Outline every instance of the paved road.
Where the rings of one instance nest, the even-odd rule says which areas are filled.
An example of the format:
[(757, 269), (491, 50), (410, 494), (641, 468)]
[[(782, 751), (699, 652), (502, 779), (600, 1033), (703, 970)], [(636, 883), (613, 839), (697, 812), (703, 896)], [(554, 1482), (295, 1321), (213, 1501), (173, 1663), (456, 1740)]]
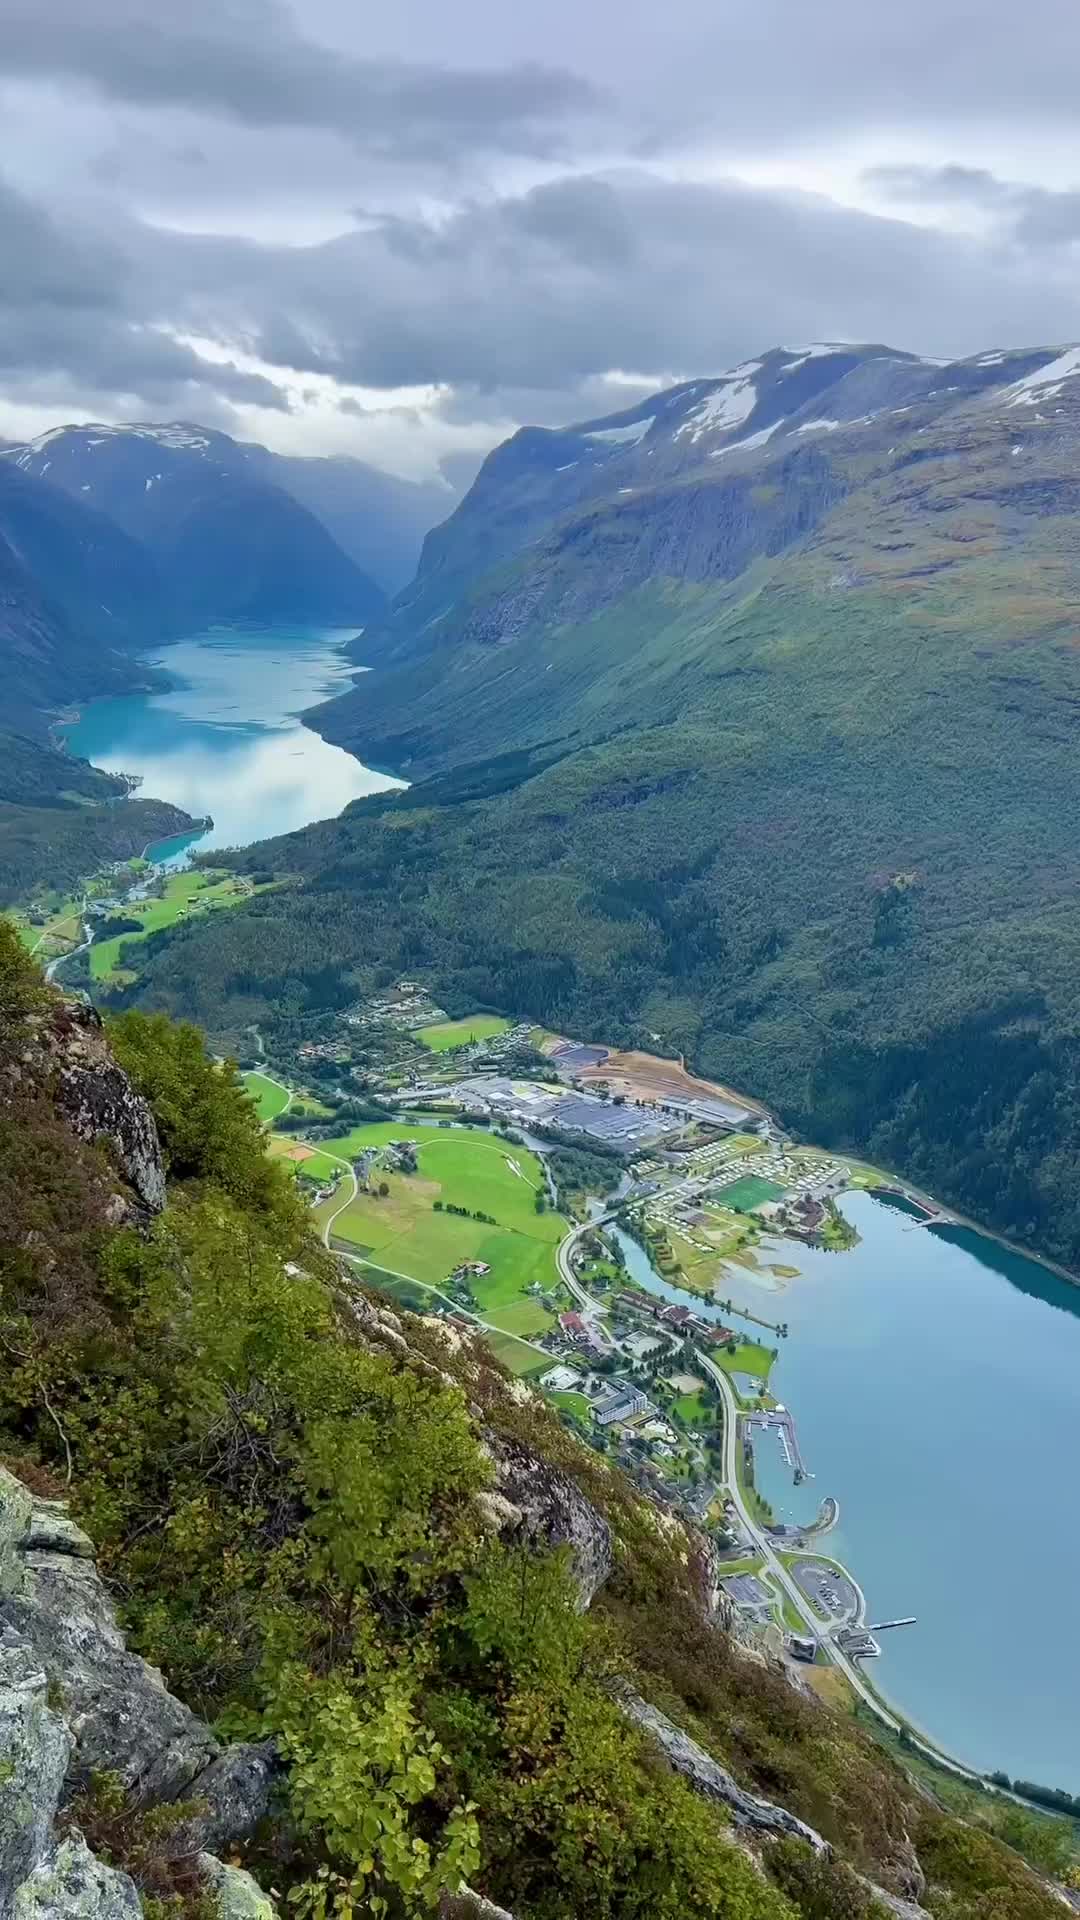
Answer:
[(321, 1146), (317, 1149), (328, 1160), (344, 1169), (350, 1182), (350, 1189), (345, 1198), (334, 1210), (324, 1223), (322, 1234), (324, 1244), (329, 1252), (332, 1228), (337, 1219), (359, 1195), (359, 1183), (351, 1163), (327, 1152)]
[[(83, 918), (83, 939), (80, 944), (53, 958), (45, 967), (45, 979), (51, 982), (62, 965), (90, 947), (93, 940), (93, 928), (89, 919)], [(84, 912), (86, 903), (85, 895), (80, 912)], [(36, 952), (40, 940), (32, 951)]]
[(893, 1732), (899, 1732), (901, 1723), (885, 1709), (866, 1685), (854, 1665), (835, 1644), (822, 1636), (822, 1624), (794, 1579), (779, 1557), (768, 1535), (762, 1531), (752, 1516), (740, 1488), (737, 1469), (738, 1431), (738, 1405), (735, 1393), (724, 1370), (699, 1351), (699, 1362), (719, 1388), (724, 1405), (724, 1477), (743, 1526), (772, 1576), (804, 1624), (807, 1635), (820, 1642), (831, 1661), (840, 1668), (858, 1696)]
[(570, 1230), (556, 1248), (556, 1262), (559, 1276), (580, 1307), (583, 1318), (588, 1321), (597, 1338), (612, 1352), (616, 1343), (600, 1322), (604, 1307), (577, 1278), (572, 1269), (571, 1254), (574, 1247), (585, 1235), (594, 1231), (601, 1225), (602, 1221), (588, 1221)]
[[(773, 1547), (771, 1541), (752, 1518), (739, 1486), (736, 1467), (738, 1440), (737, 1418), (739, 1409), (734, 1391), (726, 1373), (699, 1350), (698, 1359), (720, 1390), (725, 1409), (724, 1474), (735, 1506), (747, 1532), (752, 1538), (768, 1569), (806, 1625), (808, 1633), (820, 1643), (828, 1658), (843, 1673), (857, 1696), (884, 1726), (898, 1734), (903, 1724), (867, 1685), (855, 1665), (832, 1640), (822, 1635), (822, 1624)], [(908, 1732), (913, 1744), (938, 1764), (960, 1777), (982, 1783), (982, 1776), (945, 1753), (931, 1741), (923, 1739), (908, 1726)], [(861, 1590), (853, 1580), (854, 1584), (862, 1602)]]

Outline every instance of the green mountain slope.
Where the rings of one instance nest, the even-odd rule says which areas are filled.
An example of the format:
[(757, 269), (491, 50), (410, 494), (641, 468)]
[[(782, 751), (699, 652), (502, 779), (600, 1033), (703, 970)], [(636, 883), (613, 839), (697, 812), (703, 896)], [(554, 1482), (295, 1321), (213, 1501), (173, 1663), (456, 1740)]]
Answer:
[[(246, 1020), (349, 995), (387, 965), (426, 973), (439, 988), (597, 1038), (660, 1042), (769, 1100), (793, 1123), (892, 1163), (975, 1216), (1070, 1264), (1080, 1265), (1078, 1046), (1080, 1026), (1080, 787), (1076, 759), (1080, 672), (1074, 609), (1080, 380), (1056, 376), (1049, 351), (948, 370), (887, 366), (887, 412), (805, 435), (779, 427), (763, 445), (731, 447), (755, 416), (723, 432), (724, 455), (639, 497), (616, 488), (507, 559), (434, 628), (406, 617), (379, 641), (387, 663), (317, 720), (418, 774), (454, 765), (401, 798), (359, 802), (339, 820), (254, 853), (248, 863), (301, 876), (301, 886), (152, 952), (141, 993), (235, 1033)], [(917, 377), (961, 390), (898, 401), (895, 382)], [(862, 407), (873, 363), (844, 373)], [(677, 533), (678, 578), (655, 560)], [(735, 577), (716, 574), (743, 527)], [(647, 459), (648, 438), (602, 462)], [(692, 562), (711, 523), (715, 563)], [(655, 460), (681, 459), (678, 430)]]
[[(132, 1872), (149, 1912), (200, 1920), (211, 1910), (199, 1829), (249, 1866), (284, 1911), (463, 1920), (488, 1912), (463, 1883), (530, 1920), (879, 1920), (889, 1911), (924, 1920), (1049, 1920), (1061, 1899), (986, 1829), (1003, 1810), (986, 1796), (971, 1826), (944, 1812), (845, 1714), (792, 1683), (778, 1662), (734, 1638), (704, 1535), (654, 1506), (453, 1325), (389, 1313), (322, 1249), (229, 1064), (211, 1061), (194, 1032), (134, 1014), (103, 1034), (93, 1013), (46, 994), (9, 928), (0, 922), (0, 1178), (5, 1366), (0, 1377), (4, 1564), (0, 1706), (14, 1718), (32, 1652), (38, 1748), (23, 1739), (0, 1776), (4, 1897), (58, 1841), (87, 1839), (111, 1866)], [(21, 1482), (39, 1496), (67, 1496), (88, 1540), (55, 1503), (17, 1527)], [(101, 1573), (123, 1596), (126, 1654), (90, 1560), (91, 1539)], [(1015, 1816), (1009, 1834), (1029, 1846), (1047, 1835)], [(61, 1741), (33, 1767), (50, 1714)], [(235, 1744), (222, 1750), (188, 1706)]]

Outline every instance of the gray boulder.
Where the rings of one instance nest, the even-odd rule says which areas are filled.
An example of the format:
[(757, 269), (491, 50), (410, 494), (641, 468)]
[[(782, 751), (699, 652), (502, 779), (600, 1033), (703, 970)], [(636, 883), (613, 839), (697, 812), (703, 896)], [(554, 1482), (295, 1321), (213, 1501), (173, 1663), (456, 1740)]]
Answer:
[(276, 1920), (276, 1907), (248, 1871), (227, 1864), (208, 1853), (201, 1853), (196, 1860), (207, 1888), (214, 1894), (221, 1920)]
[(613, 1568), (611, 1528), (566, 1473), (544, 1461), (522, 1443), (489, 1431), (485, 1441), (495, 1466), (497, 1492), (503, 1500), (500, 1536), (509, 1543), (520, 1541), (542, 1550), (569, 1546), (580, 1608), (584, 1611)]
[(77, 1830), (64, 1839), (51, 1857), (41, 1861), (18, 1887), (11, 1908), (11, 1920), (142, 1920), (142, 1908), (135, 1885), (128, 1875), (103, 1863), (93, 1855)]
[(22, 1554), (24, 1577), (21, 1591), (8, 1592), (0, 1603), (0, 1618), (29, 1647), (56, 1687), (75, 1743), (72, 1786), (98, 1770), (118, 1774), (128, 1791), (148, 1802), (179, 1798), (217, 1755), (219, 1747), (207, 1727), (167, 1690), (159, 1672), (127, 1651), (109, 1598), (93, 1561), (61, 1551), (25, 1549)]
[(463, 1885), (456, 1894), (443, 1894), (439, 1908), (439, 1920), (513, 1920), (513, 1916), (473, 1890)]
[(681, 1729), (627, 1685), (621, 1683), (612, 1688), (613, 1696), (624, 1714), (666, 1758), (674, 1770), (700, 1795), (727, 1807), (736, 1828), (770, 1834), (795, 1837), (809, 1844), (817, 1854), (830, 1855), (831, 1849), (822, 1836), (791, 1812), (740, 1787), (733, 1776)]
[(273, 1741), (258, 1743), (239, 1743), (223, 1750), (192, 1781), (184, 1797), (195, 1799), (198, 1810), (173, 1833), (169, 1850), (176, 1855), (198, 1852), (212, 1852), (251, 1832), (269, 1810), (282, 1767)]

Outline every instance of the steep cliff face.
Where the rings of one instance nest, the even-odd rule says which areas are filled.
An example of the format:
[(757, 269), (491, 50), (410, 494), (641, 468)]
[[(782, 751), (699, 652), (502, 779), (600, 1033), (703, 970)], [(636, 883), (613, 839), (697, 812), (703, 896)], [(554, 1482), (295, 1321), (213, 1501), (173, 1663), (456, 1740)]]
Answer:
[[(65, 1818), (65, 1808), (102, 1773), (116, 1778), (135, 1804), (152, 1807), (173, 1801), (195, 1802), (196, 1810), (167, 1840), (177, 1857), (240, 1840), (268, 1810), (278, 1768), (271, 1747), (222, 1748), (208, 1728), (166, 1689), (160, 1673), (126, 1650), (113, 1605), (94, 1564), (92, 1544), (59, 1501), (36, 1498), (9, 1472), (0, 1468), (0, 1860), (0, 1915), (5, 1920), (137, 1920), (142, 1908), (130, 1876), (94, 1857), (81, 1834)], [(206, 1856), (207, 1883), (228, 1894), (230, 1870)]]
[[(116, 1063), (106, 1041), (100, 1016), (92, 1006), (52, 1002), (38, 1016), (25, 1023), (6, 1062), (0, 1056), (0, 1099), (5, 1085), (9, 1095), (50, 1087), (57, 1112), (80, 1141), (106, 1146), (115, 1168), (134, 1198), (152, 1213), (160, 1212), (165, 1202), (165, 1172), (159, 1139), (150, 1107)], [(126, 1202), (117, 1194), (113, 1214), (119, 1218)]]

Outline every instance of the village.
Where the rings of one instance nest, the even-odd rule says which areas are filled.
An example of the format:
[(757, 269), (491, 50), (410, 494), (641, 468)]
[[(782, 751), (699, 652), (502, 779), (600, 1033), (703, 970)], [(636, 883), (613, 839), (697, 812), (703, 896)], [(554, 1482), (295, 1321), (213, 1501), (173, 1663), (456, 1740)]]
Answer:
[[(329, 1242), (399, 1302), (483, 1334), (509, 1371), (535, 1385), (566, 1424), (662, 1505), (676, 1507), (713, 1536), (720, 1581), (748, 1621), (791, 1636), (794, 1616), (762, 1566), (762, 1534), (792, 1553), (810, 1552), (816, 1529), (785, 1530), (755, 1486), (755, 1442), (775, 1447), (795, 1486), (809, 1477), (793, 1415), (772, 1392), (771, 1377), (788, 1332), (782, 1296), (797, 1275), (799, 1245), (842, 1252), (857, 1237), (835, 1202), (846, 1188), (880, 1183), (877, 1170), (790, 1140), (765, 1109), (691, 1075), (679, 1063), (588, 1044), (490, 1014), (453, 1017), (414, 982), (408, 981), (346, 1011), (298, 1046), (292, 1069), (311, 1077), (288, 1136), (271, 1146), (291, 1158)], [(363, 1101), (365, 1117), (343, 1133), (340, 1116)], [(791, 1657), (814, 1658), (804, 1633)]]

